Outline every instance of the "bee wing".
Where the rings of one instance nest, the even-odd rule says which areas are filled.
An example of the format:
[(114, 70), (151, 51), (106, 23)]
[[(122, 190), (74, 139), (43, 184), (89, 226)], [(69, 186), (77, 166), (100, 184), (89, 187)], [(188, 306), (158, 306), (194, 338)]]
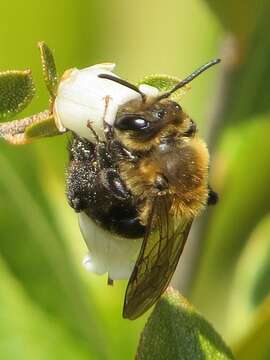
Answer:
[(125, 297), (123, 313), (124, 318), (134, 319), (140, 316), (154, 304), (166, 289), (170, 281), (175, 270), (184, 247), (193, 219), (188, 220), (174, 216), (170, 212), (172, 201), (168, 196), (158, 196), (154, 202), (147, 226), (146, 232), (140, 252), (128, 284)]

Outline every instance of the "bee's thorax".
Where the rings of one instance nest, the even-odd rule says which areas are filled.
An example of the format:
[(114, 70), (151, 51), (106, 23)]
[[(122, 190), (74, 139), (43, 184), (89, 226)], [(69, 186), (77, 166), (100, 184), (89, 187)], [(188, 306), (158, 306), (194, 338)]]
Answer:
[[(160, 179), (162, 177), (167, 184), (166, 191), (173, 197), (174, 201), (173, 210), (178, 211), (183, 215), (194, 216), (204, 207), (207, 202), (208, 194), (208, 174), (209, 158), (208, 151), (204, 142), (197, 136), (190, 138), (178, 138), (168, 139), (168, 143), (161, 143), (153, 148), (135, 163), (124, 161), (120, 163), (120, 173), (127, 186), (134, 196), (145, 199), (153, 199), (161, 191), (159, 187)], [(143, 204), (147, 206), (148, 202), (146, 200)], [(145, 209), (142, 209), (142, 214), (145, 214)]]

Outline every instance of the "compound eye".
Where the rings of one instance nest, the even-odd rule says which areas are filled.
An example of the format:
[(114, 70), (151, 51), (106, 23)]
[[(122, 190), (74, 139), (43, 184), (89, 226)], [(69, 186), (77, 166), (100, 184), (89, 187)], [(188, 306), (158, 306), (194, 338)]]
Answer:
[(133, 126), (134, 130), (139, 129), (145, 128), (148, 127), (148, 123), (149, 124), (145, 119), (139, 118), (138, 119), (134, 119), (133, 122)]
[(149, 123), (147, 120), (133, 116), (128, 116), (128, 115), (121, 118), (116, 121), (115, 126), (117, 129), (124, 130), (131, 130), (135, 131), (137, 130), (141, 130), (145, 129), (149, 127)]

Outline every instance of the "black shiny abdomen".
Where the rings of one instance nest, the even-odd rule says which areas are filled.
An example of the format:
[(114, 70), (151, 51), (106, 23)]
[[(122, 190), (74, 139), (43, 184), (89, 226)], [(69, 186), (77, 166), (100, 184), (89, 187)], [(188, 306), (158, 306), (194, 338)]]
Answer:
[(145, 228), (140, 223), (137, 214), (136, 210), (130, 206), (125, 206), (128, 204), (114, 204), (105, 210), (104, 212), (103, 209), (92, 208), (90, 207), (84, 211), (85, 213), (93, 219), (103, 227), (111, 232), (127, 238), (138, 238), (144, 236)]
[(102, 227), (114, 233), (127, 238), (138, 238), (143, 236), (145, 232), (145, 227), (140, 224), (136, 204), (119, 175), (112, 155), (107, 151), (105, 143), (100, 142), (97, 146), (82, 138), (75, 137), (70, 142), (69, 149), (70, 159), (67, 174), (66, 190), (69, 203), (76, 212), (83, 211), (93, 220)]

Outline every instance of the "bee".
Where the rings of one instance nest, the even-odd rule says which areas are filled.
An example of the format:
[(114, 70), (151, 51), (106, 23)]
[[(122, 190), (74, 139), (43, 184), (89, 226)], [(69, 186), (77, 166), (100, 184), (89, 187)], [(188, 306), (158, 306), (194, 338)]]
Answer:
[[(69, 146), (69, 162), (67, 172), (67, 198), (72, 208), (80, 214), (80, 224), (82, 232), (86, 232), (86, 222), (90, 219), (93, 225), (92, 234), (99, 242), (97, 231), (103, 231), (104, 236), (120, 237), (129, 247), (138, 239), (142, 239), (140, 250), (127, 285), (123, 311), (123, 318), (135, 319), (149, 309), (159, 298), (167, 287), (173, 275), (185, 245), (193, 220), (206, 206), (217, 202), (217, 195), (211, 188), (208, 181), (209, 165), (209, 154), (205, 142), (199, 137), (196, 124), (183, 110), (179, 104), (171, 100), (170, 96), (203, 72), (221, 60), (217, 59), (204, 65), (180, 82), (169, 91), (148, 98), (136, 86), (109, 74), (99, 74), (100, 78), (115, 82), (140, 93), (141, 101), (122, 106), (118, 111), (112, 125), (103, 121), (105, 139), (100, 139), (91, 125), (91, 120), (87, 125), (95, 140), (94, 142), (74, 134)], [(106, 107), (110, 102), (109, 96), (106, 100)]]

